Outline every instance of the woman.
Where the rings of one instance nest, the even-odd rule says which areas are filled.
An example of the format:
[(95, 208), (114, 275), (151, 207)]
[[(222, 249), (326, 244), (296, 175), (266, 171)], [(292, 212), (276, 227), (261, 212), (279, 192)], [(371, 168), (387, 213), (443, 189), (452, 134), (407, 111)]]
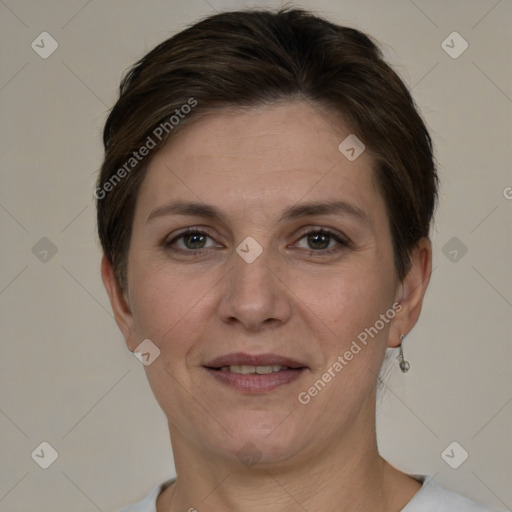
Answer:
[[(96, 190), (99, 234), (103, 249), (102, 277), (127, 346), (143, 362), (149, 383), (167, 418), (178, 478), (156, 486), (144, 500), (122, 512), (227, 511), (467, 511), (491, 510), (443, 489), (427, 476), (407, 475), (379, 456), (375, 428), (375, 408), (379, 374), (387, 348), (397, 347), (416, 324), (430, 276), (432, 256), (429, 231), (437, 196), (437, 178), (430, 136), (407, 89), (369, 37), (356, 30), (335, 25), (302, 10), (228, 12), (209, 17), (159, 45), (134, 66), (121, 84), (120, 97), (107, 120), (104, 133), (105, 158)], [(409, 369), (401, 351), (401, 371)]]

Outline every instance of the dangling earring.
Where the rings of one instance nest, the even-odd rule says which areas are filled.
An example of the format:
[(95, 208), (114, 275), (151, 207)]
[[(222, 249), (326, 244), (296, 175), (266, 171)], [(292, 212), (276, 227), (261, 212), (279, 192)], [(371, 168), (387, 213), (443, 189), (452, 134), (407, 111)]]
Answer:
[(399, 354), (397, 357), (398, 361), (399, 359), (399, 364), (400, 370), (404, 373), (408, 372), (410, 368), (410, 363), (404, 359), (402, 343), (405, 336), (402, 334), (400, 335), (401, 343), (399, 349), (400, 349)]

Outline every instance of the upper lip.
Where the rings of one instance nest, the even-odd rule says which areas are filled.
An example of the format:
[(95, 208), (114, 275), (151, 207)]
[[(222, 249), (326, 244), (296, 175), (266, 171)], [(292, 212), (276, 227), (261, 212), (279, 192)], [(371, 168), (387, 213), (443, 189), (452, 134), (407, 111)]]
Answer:
[(270, 353), (257, 355), (252, 355), (240, 352), (223, 355), (211, 360), (203, 366), (210, 368), (219, 368), (227, 366), (236, 365), (265, 366), (279, 365), (291, 368), (304, 368), (306, 365), (295, 360), (285, 357)]

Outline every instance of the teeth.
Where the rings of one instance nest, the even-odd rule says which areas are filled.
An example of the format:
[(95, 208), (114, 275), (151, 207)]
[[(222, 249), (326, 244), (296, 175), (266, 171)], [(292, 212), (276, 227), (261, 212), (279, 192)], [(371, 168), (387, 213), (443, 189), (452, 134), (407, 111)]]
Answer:
[(264, 366), (242, 365), (230, 365), (229, 367), (225, 366), (221, 368), (221, 371), (229, 371), (234, 373), (247, 374), (270, 374), (270, 373), (289, 369), (285, 366), (275, 365)]

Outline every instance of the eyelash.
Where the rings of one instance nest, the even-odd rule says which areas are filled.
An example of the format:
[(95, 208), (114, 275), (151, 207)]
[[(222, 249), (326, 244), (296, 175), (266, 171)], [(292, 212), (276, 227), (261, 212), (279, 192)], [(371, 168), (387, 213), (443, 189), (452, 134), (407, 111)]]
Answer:
[[(194, 235), (205, 235), (210, 238), (212, 238), (208, 233), (197, 228), (188, 228), (169, 241), (164, 240), (162, 245), (167, 249), (175, 253), (185, 254), (188, 253), (196, 255), (202, 255), (208, 253), (209, 249), (200, 249), (196, 250), (192, 249), (179, 249), (171, 246), (177, 241), (187, 236)], [(326, 255), (335, 253), (349, 246), (349, 242), (330, 230), (320, 228), (318, 229), (312, 229), (301, 234), (299, 241), (309, 235), (323, 234), (327, 235), (337, 242), (338, 242), (339, 246), (330, 249), (318, 250), (310, 250), (309, 255)]]

